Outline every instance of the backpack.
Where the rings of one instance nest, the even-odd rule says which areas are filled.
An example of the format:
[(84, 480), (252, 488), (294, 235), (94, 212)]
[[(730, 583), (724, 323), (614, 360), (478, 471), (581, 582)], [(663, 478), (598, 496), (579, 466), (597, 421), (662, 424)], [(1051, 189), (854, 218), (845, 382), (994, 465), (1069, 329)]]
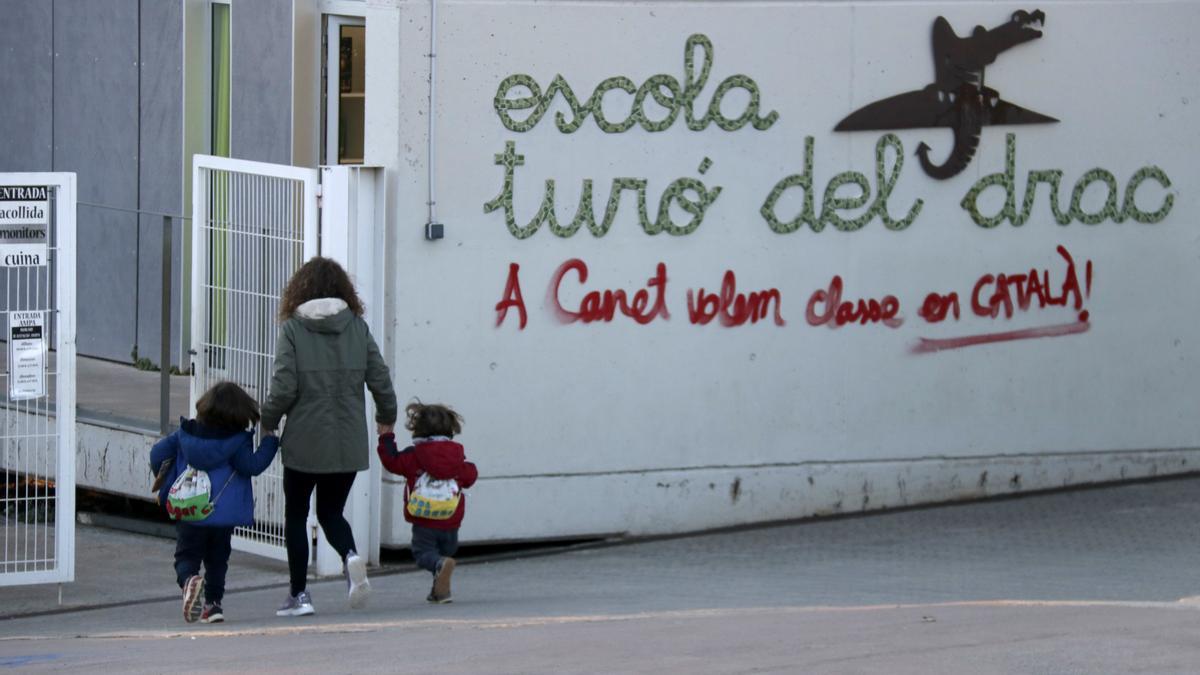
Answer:
[(201, 521), (207, 518), (214, 511), (217, 501), (234, 476), (232, 471), (228, 479), (215, 498), (209, 498), (212, 492), (210, 479), (207, 472), (188, 465), (173, 483), (168, 493), (166, 508), (171, 519), (188, 522)]
[(410, 516), (434, 520), (446, 520), (451, 518), (457, 511), (461, 498), (461, 491), (456, 480), (452, 478), (443, 480), (434, 479), (427, 473), (421, 473), (409, 492), (406, 508)]

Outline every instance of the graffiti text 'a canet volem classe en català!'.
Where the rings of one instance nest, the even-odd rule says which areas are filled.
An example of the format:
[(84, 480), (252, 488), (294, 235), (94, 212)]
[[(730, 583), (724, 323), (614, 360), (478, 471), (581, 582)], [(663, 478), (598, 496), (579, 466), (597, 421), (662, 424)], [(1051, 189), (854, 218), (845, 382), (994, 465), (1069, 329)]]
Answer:
[[(561, 98), (568, 112), (556, 111), (553, 124), (563, 134), (575, 133), (590, 119), (605, 133), (625, 133), (636, 126), (649, 133), (663, 132), (678, 123), (697, 133), (713, 126), (730, 133), (748, 127), (764, 133), (779, 121), (775, 110), (763, 114), (759, 86), (749, 75), (735, 74), (723, 79), (702, 104), (714, 61), (714, 48), (710, 38), (696, 33), (685, 41), (683, 80), (667, 74), (652, 75), (639, 85), (625, 76), (610, 77), (597, 84), (587, 99), (581, 100), (564, 77), (557, 74), (544, 90), (530, 74), (512, 74), (501, 80), (493, 100), (493, 109), (506, 130), (524, 134), (540, 124), (556, 98)], [(1075, 179), (1069, 200), (1060, 200), (1060, 189), (1067, 180), (1062, 169), (1028, 170), (1022, 192), (1016, 168), (1016, 135), (1006, 135), (1005, 170), (981, 177), (967, 192), (959, 204), (978, 226), (990, 228), (1006, 222), (1018, 227), (1029, 219), (1041, 184), (1045, 182), (1051, 214), (1057, 224), (1135, 221), (1148, 224), (1162, 221), (1173, 208), (1174, 195), (1165, 191), (1155, 209), (1144, 206), (1154, 195), (1137, 199), (1138, 188), (1151, 179), (1166, 191), (1172, 182), (1163, 169), (1146, 165), (1125, 180), (1123, 191), (1115, 174), (1103, 168), (1094, 168)], [(506, 141), (504, 151), (494, 156), (494, 163), (504, 169), (500, 193), (484, 204), (484, 212), (502, 211), (508, 231), (519, 240), (533, 235), (544, 223), (555, 236), (570, 237), (584, 227), (599, 238), (613, 227), (624, 192), (634, 192), (638, 222), (646, 234), (688, 235), (697, 230), (725, 188), (706, 184), (701, 177), (683, 176), (667, 184), (652, 209), (649, 179), (630, 176), (612, 177), (602, 217), (598, 221), (593, 204), (593, 179), (583, 179), (578, 205), (570, 222), (558, 219), (555, 178), (545, 178), (541, 204), (535, 214), (523, 224), (518, 221), (514, 201), (517, 169), (526, 163), (514, 141)], [(904, 147), (898, 135), (881, 134), (875, 146), (874, 185), (865, 173), (851, 170), (836, 173), (823, 185), (818, 210), (813, 137), (805, 137), (800, 171), (781, 178), (767, 192), (758, 212), (771, 230), (784, 235), (806, 227), (817, 233), (827, 226), (843, 231), (857, 231), (876, 219), (890, 230), (904, 230), (921, 214), (923, 199), (916, 199), (894, 215), (887, 203), (904, 167)], [(629, 97), (629, 110), (622, 120), (609, 120), (602, 106), (606, 95), (619, 96), (618, 91)], [(995, 214), (983, 214), (978, 199), (989, 187), (1004, 190), (1004, 204)], [(1102, 208), (1086, 211), (1083, 197), (1094, 184), (1105, 190)], [(740, 89), (741, 113), (729, 118), (722, 107), (727, 95)], [(781, 198), (799, 189), (799, 207), (780, 214)], [(696, 171), (702, 177), (713, 165), (712, 158), (702, 157)], [(672, 205), (688, 215), (676, 223)]]

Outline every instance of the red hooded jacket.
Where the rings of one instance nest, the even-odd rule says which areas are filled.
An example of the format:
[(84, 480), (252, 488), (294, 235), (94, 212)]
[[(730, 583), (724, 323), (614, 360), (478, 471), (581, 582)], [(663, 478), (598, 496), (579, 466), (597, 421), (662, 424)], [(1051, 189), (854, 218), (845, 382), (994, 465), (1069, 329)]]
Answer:
[[(428, 439), (414, 439), (414, 444), (401, 451), (397, 450), (394, 434), (388, 433), (380, 436), (377, 450), (382, 464), (389, 472), (404, 476), (406, 483), (403, 501), (407, 504), (410, 489), (421, 473), (429, 473), (433, 478), (441, 480), (455, 479), (461, 489), (469, 488), (476, 482), (478, 475), (476, 466), (465, 459), (465, 453), (462, 445), (454, 441), (440, 437)], [(428, 528), (442, 530), (453, 530), (459, 528), (465, 512), (466, 497), (463, 493), (457, 510), (453, 516), (444, 520), (435, 520), (411, 516), (405, 507), (404, 516), (408, 522)]]

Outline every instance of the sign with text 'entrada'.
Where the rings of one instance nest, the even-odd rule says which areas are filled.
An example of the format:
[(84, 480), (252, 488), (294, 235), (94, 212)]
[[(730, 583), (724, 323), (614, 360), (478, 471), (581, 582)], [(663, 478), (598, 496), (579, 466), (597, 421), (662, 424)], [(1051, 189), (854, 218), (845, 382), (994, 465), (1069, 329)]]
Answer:
[(47, 264), (50, 189), (46, 186), (0, 186), (0, 267), (38, 266)]
[(9, 354), (9, 399), (14, 400), (24, 400), (38, 398), (46, 395), (46, 366), (45, 317), (43, 311), (11, 311), (10, 315)]

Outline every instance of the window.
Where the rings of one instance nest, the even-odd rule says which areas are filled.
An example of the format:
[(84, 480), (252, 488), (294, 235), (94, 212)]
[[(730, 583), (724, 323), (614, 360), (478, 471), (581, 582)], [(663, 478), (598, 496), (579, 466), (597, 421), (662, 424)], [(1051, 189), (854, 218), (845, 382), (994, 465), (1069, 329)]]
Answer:
[(212, 3), (211, 8), (212, 12), (211, 49), (211, 140), (209, 150), (210, 154), (223, 157), (230, 157), (230, 8), (228, 4)]
[(364, 156), (365, 101), (365, 27), (361, 18), (328, 16), (325, 42), (326, 52), (325, 81), (325, 125), (324, 164), (362, 164)]

